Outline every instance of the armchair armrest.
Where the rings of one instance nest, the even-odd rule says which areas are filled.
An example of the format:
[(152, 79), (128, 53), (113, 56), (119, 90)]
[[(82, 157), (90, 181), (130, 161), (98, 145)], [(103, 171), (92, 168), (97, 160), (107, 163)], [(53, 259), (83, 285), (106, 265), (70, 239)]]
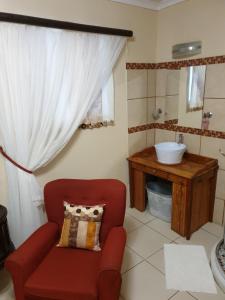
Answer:
[(48, 222), (37, 230), (16, 250), (6, 259), (5, 266), (7, 270), (11, 273), (14, 283), (14, 288), (17, 300), (24, 300), (24, 284), (27, 279), (30, 275), (37, 267), (49, 251), (52, 246), (56, 243), (59, 233), (59, 229), (57, 224)]
[(126, 242), (126, 233), (124, 227), (113, 227), (109, 233), (107, 239), (103, 248), (99, 272), (98, 286), (99, 292), (99, 300), (118, 300), (120, 291), (121, 283), (121, 276), (120, 272), (123, 258), (124, 250)]

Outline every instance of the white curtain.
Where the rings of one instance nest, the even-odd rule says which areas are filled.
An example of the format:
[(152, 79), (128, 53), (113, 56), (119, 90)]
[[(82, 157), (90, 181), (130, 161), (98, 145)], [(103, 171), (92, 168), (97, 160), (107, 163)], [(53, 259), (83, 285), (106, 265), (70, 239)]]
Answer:
[[(47, 164), (59, 153), (68, 142), (75, 131), (84, 119), (91, 106), (100, 96), (102, 88), (108, 80), (112, 72), (113, 67), (125, 43), (125, 38), (114, 36), (84, 33), (0, 22), (0, 132), (2, 140), (2, 145), (6, 153), (18, 163), (28, 169), (34, 171)], [(6, 160), (6, 168), (8, 179), (8, 192), (9, 226), (12, 239), (17, 247), (23, 241), (43, 222), (43, 213), (41, 207), (43, 198), (41, 189), (34, 175), (24, 172)]]

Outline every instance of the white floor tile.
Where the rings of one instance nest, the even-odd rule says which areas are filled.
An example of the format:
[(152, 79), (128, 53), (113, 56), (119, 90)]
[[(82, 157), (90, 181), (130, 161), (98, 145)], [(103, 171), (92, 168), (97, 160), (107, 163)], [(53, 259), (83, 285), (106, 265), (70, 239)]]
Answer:
[(223, 237), (224, 227), (220, 225), (210, 222), (206, 224), (202, 227), (202, 228), (208, 232), (220, 238), (222, 238)]
[(186, 238), (181, 237), (177, 239), (176, 238), (176, 243), (183, 244), (204, 245), (203, 246), (205, 247), (207, 254), (208, 258), (210, 258), (211, 252), (212, 249), (215, 244), (219, 240), (218, 237), (215, 236), (202, 229), (199, 230), (191, 235), (191, 239), (189, 240), (184, 239)]
[(126, 211), (128, 214), (134, 217), (138, 220), (143, 223), (148, 223), (148, 222), (153, 220), (156, 218), (154, 217), (149, 213), (147, 209), (143, 212), (141, 212), (134, 208), (128, 208)]
[(163, 221), (159, 219), (154, 219), (156, 220), (150, 221), (150, 222), (146, 224), (148, 226), (154, 230), (160, 233), (166, 237), (171, 241), (176, 239), (180, 236), (177, 233), (171, 230), (171, 223), (168, 223)]
[(144, 259), (139, 256), (132, 250), (127, 247), (126, 246), (123, 260), (122, 269), (122, 273), (123, 273), (127, 271), (142, 261)]
[(14, 296), (13, 288), (10, 276), (8, 272), (3, 269), (1, 270), (0, 271), (0, 299), (3, 300), (13, 300), (15, 299)]
[(128, 233), (136, 229), (141, 226), (143, 226), (143, 223), (142, 223), (135, 218), (127, 214), (126, 213), (124, 224), (124, 226), (127, 232)]
[(166, 290), (165, 285), (165, 279), (163, 275), (153, 267), (146, 262), (142, 262), (132, 269), (123, 275), (123, 281), (121, 293), (124, 299), (129, 300), (148, 300), (152, 299), (157, 300), (165, 300), (172, 296), (177, 291), (172, 291)]
[(191, 292), (190, 294), (192, 295), (199, 300), (223, 300), (225, 299), (225, 295), (219, 287), (217, 285), (217, 290), (218, 294), (216, 295), (212, 294), (200, 293), (195, 293)]
[(172, 300), (193, 300), (196, 298), (194, 298), (189, 294), (185, 292), (179, 292), (171, 298), (169, 299)]
[(165, 243), (169, 243), (171, 241), (166, 238), (160, 234), (154, 231), (150, 228), (147, 226), (143, 226), (128, 234), (127, 243), (128, 246), (133, 249), (136, 253), (145, 258), (149, 257), (152, 254), (161, 248), (162, 248)]
[(164, 253), (163, 249), (160, 249), (159, 251), (152, 255), (147, 259), (147, 261), (163, 273), (165, 274), (165, 270), (164, 257)]
[(15, 298), (13, 288), (12, 283), (9, 283), (4, 289), (0, 289), (0, 299), (3, 300), (15, 300)]

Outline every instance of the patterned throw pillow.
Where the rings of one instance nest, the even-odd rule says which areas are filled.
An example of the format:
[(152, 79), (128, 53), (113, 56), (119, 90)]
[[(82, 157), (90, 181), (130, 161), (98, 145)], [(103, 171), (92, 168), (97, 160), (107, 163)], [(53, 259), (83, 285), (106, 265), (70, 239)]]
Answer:
[(58, 247), (73, 247), (87, 249), (96, 251), (100, 251), (101, 249), (99, 245), (99, 235), (101, 223), (102, 218), (104, 210), (104, 205), (86, 206), (70, 204), (64, 201), (64, 221), (61, 236)]

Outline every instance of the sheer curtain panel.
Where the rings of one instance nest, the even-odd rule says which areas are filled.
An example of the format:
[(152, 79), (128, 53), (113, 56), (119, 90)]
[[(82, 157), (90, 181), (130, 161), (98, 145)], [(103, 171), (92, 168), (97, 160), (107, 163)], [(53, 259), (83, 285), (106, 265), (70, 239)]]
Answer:
[[(102, 89), (112, 74), (112, 70), (127, 39), (122, 37), (77, 32), (0, 22), (0, 63), (1, 67), (0, 76), (0, 132), (4, 151), (14, 160), (25, 168), (34, 172), (51, 161), (65, 146), (84, 119), (94, 102), (100, 97)], [(6, 169), (8, 180), (8, 197), (9, 225), (12, 239), (17, 247), (43, 222), (43, 213), (41, 207), (43, 198), (42, 191), (36, 179), (34, 174), (29, 174), (18, 168), (6, 160)]]

